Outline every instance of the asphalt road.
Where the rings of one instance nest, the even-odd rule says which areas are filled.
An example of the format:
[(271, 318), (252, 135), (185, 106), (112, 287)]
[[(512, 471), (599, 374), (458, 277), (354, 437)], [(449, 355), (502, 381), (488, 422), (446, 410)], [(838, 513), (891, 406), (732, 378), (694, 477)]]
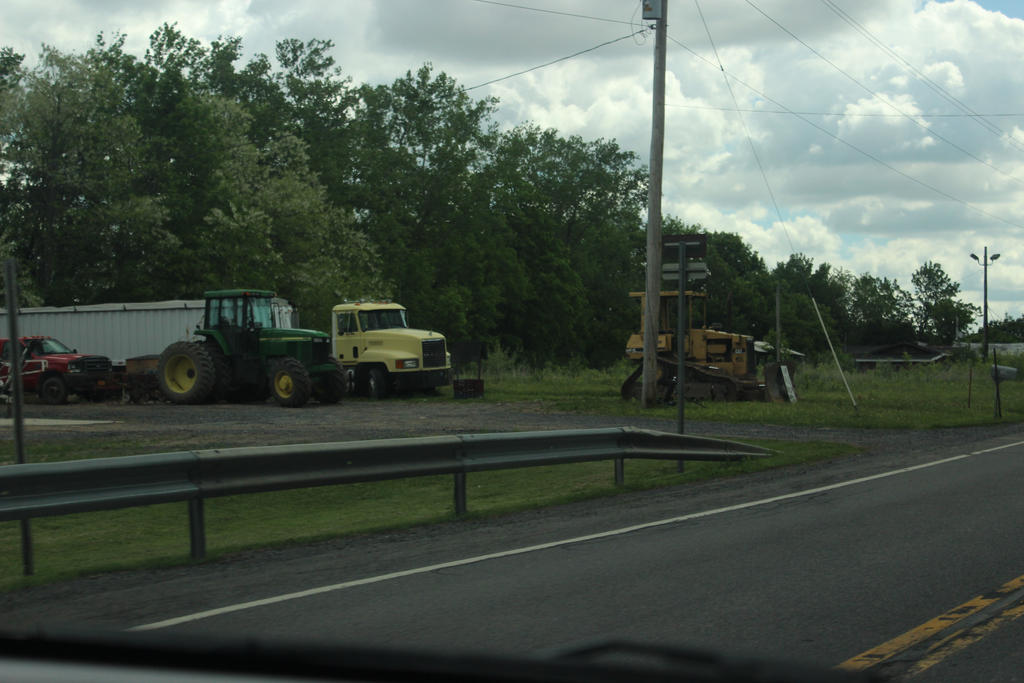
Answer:
[(0, 598), (0, 612), (9, 623), (74, 622), (117, 628), (150, 627), (169, 632), (245, 634), (271, 638), (331, 640), (376, 645), (531, 654), (613, 639), (698, 647), (832, 667), (849, 661), (892, 676), (915, 676), (914, 680), (1015, 680), (1023, 669), (1021, 608), (1024, 562), (1019, 523), (1024, 515), (1024, 430), (1010, 429), (962, 447), (949, 441), (908, 454), (876, 448), (873, 456), (732, 480), (643, 493), (509, 516), (335, 541), (314, 546), (255, 553), (194, 567), (107, 576)]
[[(321, 557), (325, 591), (217, 614), (163, 628), (238, 633), (293, 639), (314, 637), (343, 642), (527, 654), (616, 639), (710, 649), (772, 659), (782, 658), (831, 667), (900, 636), (979, 595), (989, 594), (1024, 572), (1024, 550), (1019, 542), (1024, 503), (1018, 487), (1024, 479), (1024, 446), (1018, 446), (848, 486), (746, 506), (699, 511), (696, 516), (636, 530), (563, 543), (548, 542), (538, 549), (446, 567), (442, 556), (397, 560), (386, 559), (371, 572), (336, 574), (338, 557)], [(927, 673), (930, 680), (1011, 680), (1022, 664), (1017, 646), (1024, 622), (1009, 621), (998, 633), (1005, 648), (980, 661), (968, 647), (934, 663)], [(881, 667), (888, 674), (906, 673), (922, 655), (899, 651)], [(488, 548), (466, 546), (463, 560)], [(608, 530), (618, 529), (614, 515), (603, 521)], [(267, 593), (244, 596), (246, 600), (273, 597)], [(309, 566), (300, 584), (310, 588)]]

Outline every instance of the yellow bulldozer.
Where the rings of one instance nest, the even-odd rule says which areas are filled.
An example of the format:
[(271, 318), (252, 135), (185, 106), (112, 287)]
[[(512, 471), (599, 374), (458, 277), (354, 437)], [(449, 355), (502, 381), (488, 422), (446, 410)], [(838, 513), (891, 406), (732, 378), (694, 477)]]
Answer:
[[(720, 331), (717, 325), (708, 326), (706, 313), (707, 297), (705, 293), (685, 291), (688, 327), (684, 339), (684, 380), (685, 398), (689, 400), (768, 400), (770, 389), (758, 378), (753, 336)], [(668, 403), (675, 400), (677, 379), (679, 375), (679, 358), (676, 327), (676, 313), (678, 306), (679, 291), (661, 291), (660, 297), (657, 351), (658, 385), (657, 398)], [(641, 310), (641, 332), (632, 334), (627, 342), (626, 357), (640, 362), (637, 368), (620, 387), (623, 399), (639, 398), (642, 389), (644, 319), (646, 311), (646, 297), (644, 292), (631, 292), (630, 297), (639, 299)], [(700, 313), (701, 327), (694, 327), (694, 306), (699, 302), (702, 306)]]

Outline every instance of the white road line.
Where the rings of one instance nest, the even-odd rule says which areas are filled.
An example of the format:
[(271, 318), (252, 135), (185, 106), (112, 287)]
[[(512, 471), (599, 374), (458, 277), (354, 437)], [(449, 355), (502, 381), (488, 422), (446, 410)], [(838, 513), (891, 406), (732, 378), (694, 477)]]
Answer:
[(160, 629), (249, 609), (387, 581), (467, 565), (546, 550), (558, 547), (608, 538), (644, 530), (756, 507), (839, 489), (932, 467), (1003, 449), (1024, 445), (1024, 440), (992, 448), (889, 471), (834, 484), (772, 497), (650, 522), (592, 534), (441, 563), (349, 581), (222, 607), (133, 627), (129, 631), (143, 631)]

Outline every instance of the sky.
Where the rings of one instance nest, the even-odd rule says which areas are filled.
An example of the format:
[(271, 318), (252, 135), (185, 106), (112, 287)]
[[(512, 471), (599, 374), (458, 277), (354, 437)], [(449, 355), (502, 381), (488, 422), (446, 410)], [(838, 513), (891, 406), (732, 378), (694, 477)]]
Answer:
[[(938, 262), (960, 287), (965, 300), (982, 305), (984, 268), (969, 255), (1000, 254), (988, 267), (989, 320), (1024, 315), (1020, 292), (1024, 290), (1024, 2), (1017, 0), (668, 0), (663, 213), (712, 230), (739, 233), (771, 266), (797, 252), (858, 274), (892, 278), (912, 291), (911, 274), (926, 261)], [(175, 23), (186, 36), (208, 42), (222, 36), (241, 36), (245, 62), (258, 52), (273, 56), (276, 41), (293, 38), (332, 40), (337, 66), (357, 83), (388, 83), (428, 62), (477, 96), (499, 98), (495, 119), (503, 128), (529, 123), (586, 139), (612, 139), (647, 163), (651, 145), (654, 33), (642, 19), (639, 0), (344, 0), (158, 0), (142, 3), (132, 0), (5, 0), (0, 26), (0, 46), (12, 46), (30, 65), (44, 43), (65, 52), (87, 51), (98, 33), (126, 35), (126, 51), (143, 56), (151, 33), (163, 23)]]

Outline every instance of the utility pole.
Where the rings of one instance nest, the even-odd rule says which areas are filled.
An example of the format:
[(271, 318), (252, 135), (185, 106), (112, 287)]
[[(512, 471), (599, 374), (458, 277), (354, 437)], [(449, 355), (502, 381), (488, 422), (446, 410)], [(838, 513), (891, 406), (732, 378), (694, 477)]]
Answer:
[(781, 286), (778, 281), (776, 286), (775, 301), (776, 327), (776, 340), (775, 344), (776, 358), (776, 363), (781, 363), (781, 350), (782, 346), (781, 323)]
[(647, 260), (643, 340), (642, 406), (648, 408), (656, 406), (657, 376), (657, 349), (659, 321), (661, 281), (661, 245), (662, 217), (661, 212), (663, 155), (667, 20), (667, 0), (643, 0), (644, 19), (656, 19), (656, 33), (653, 88), (652, 127), (649, 180), (648, 217), (646, 236)]
[(970, 253), (971, 258), (978, 262), (983, 268), (983, 334), (982, 351), (983, 359), (987, 361), (988, 351), (988, 313), (987, 290), (987, 269), (991, 263), (998, 259), (1000, 254), (993, 254), (990, 260), (988, 256), (986, 245), (983, 252), (983, 258), (979, 260), (975, 253)]

